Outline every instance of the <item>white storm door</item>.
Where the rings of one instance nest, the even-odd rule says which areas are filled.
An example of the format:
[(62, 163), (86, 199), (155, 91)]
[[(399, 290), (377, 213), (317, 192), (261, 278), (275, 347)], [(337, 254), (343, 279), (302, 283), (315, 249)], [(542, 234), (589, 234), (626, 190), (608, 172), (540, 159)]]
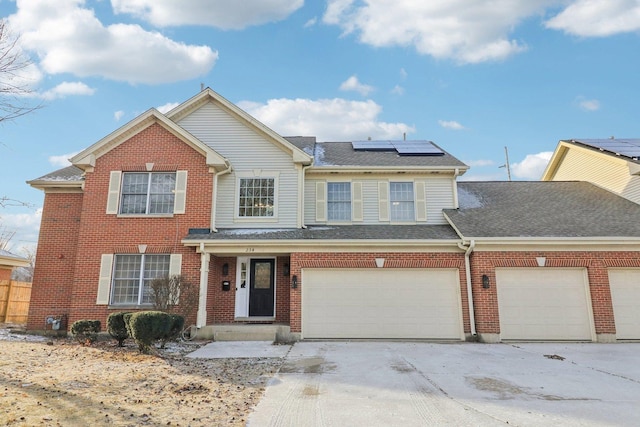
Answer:
[(238, 257), (236, 265), (236, 284), (235, 307), (235, 318), (244, 318), (248, 317), (249, 297), (249, 280), (248, 273), (249, 259), (245, 257)]

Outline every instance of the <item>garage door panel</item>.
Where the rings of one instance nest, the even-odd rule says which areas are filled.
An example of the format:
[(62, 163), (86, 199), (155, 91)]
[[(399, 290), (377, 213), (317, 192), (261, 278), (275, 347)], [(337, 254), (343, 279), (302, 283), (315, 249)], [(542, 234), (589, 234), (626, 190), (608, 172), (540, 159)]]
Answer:
[(538, 340), (593, 340), (594, 336), (592, 315), (585, 269), (520, 268), (516, 269), (496, 269), (496, 276), (501, 335), (501, 339)]
[(612, 302), (614, 314), (617, 339), (640, 339), (640, 269), (609, 269), (609, 278)]
[(449, 269), (445, 270), (356, 269), (324, 270), (304, 269), (303, 274), (302, 326), (304, 338), (424, 338), (459, 339), (463, 338), (458, 270)]

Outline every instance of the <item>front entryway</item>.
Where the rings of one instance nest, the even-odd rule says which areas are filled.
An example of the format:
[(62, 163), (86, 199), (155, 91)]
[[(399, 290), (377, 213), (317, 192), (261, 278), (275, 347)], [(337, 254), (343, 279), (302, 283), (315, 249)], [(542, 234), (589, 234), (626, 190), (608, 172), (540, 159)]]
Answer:
[(259, 318), (271, 318), (275, 316), (275, 258), (238, 258), (237, 267), (235, 308), (235, 315), (236, 319), (250, 318), (254, 317)]

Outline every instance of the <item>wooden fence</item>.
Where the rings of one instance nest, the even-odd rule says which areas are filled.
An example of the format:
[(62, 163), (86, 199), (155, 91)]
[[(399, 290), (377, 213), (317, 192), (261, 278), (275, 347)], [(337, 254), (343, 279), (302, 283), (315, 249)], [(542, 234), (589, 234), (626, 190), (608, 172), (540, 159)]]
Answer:
[(28, 315), (31, 290), (31, 283), (4, 280), (0, 282), (0, 323), (5, 323), (26, 324)]

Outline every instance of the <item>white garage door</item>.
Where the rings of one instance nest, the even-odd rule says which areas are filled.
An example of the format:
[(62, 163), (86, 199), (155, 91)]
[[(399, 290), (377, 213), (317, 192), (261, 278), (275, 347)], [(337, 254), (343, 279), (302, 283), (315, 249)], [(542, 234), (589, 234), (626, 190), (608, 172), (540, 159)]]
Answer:
[(609, 272), (610, 287), (615, 320), (616, 334), (617, 339), (640, 339), (640, 269), (629, 269), (625, 270), (611, 269)]
[(496, 276), (501, 336), (501, 340), (595, 340), (592, 312), (585, 269), (547, 268), (523, 268), (519, 269), (505, 268), (496, 270)]
[(397, 338), (465, 339), (462, 324), (460, 289), (457, 269), (303, 269), (302, 274), (302, 338)]

